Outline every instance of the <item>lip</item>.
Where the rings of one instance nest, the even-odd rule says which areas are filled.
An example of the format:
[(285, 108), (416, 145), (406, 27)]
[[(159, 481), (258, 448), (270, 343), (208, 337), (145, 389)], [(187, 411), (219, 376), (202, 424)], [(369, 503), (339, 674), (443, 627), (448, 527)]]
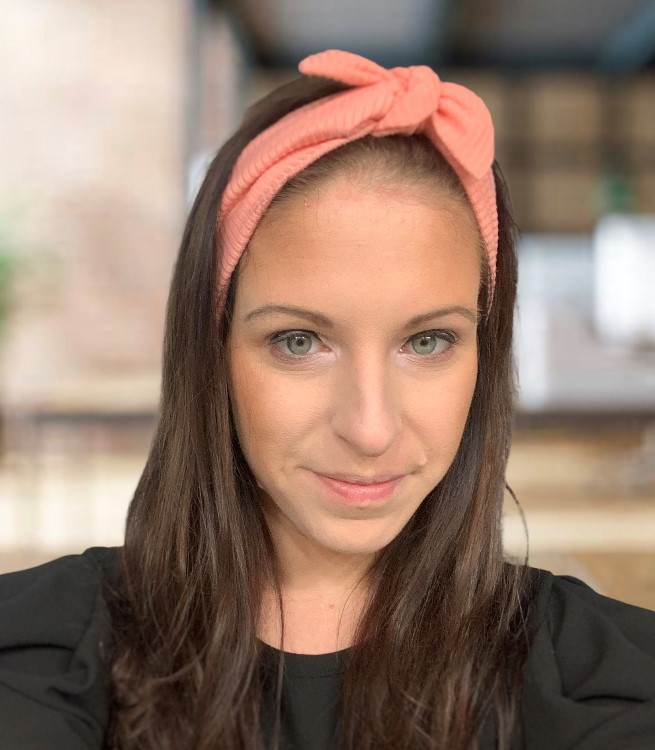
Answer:
[(320, 473), (319, 475), (335, 480), (352, 484), (363, 485), (382, 484), (402, 477), (404, 475), (387, 474), (369, 478), (351, 474), (326, 474)]
[(370, 501), (381, 501), (391, 496), (403, 479), (403, 475), (394, 477), (386, 481), (380, 481), (372, 483), (359, 477), (358, 482), (346, 481), (335, 478), (335, 475), (326, 475), (315, 473), (323, 486), (329, 490), (331, 495), (340, 501), (349, 504), (355, 504)]

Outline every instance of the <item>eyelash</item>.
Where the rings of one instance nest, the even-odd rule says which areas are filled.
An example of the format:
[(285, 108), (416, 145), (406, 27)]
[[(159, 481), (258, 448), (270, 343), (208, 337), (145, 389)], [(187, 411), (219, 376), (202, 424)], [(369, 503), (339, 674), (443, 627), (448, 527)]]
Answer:
[[(435, 337), (447, 341), (450, 345), (447, 349), (437, 354), (423, 355), (415, 354), (414, 356), (423, 361), (434, 362), (447, 357), (452, 350), (459, 342), (458, 336), (452, 331), (437, 329), (433, 329), (418, 333), (410, 337), (405, 341), (404, 346), (414, 339), (418, 339), (422, 337)], [(276, 350), (276, 344), (286, 341), (294, 335), (302, 334), (310, 336), (320, 340), (320, 337), (312, 331), (300, 329), (291, 329), (277, 332), (270, 337), (269, 344)], [(300, 362), (313, 356), (312, 354), (299, 355), (285, 354), (278, 350), (274, 355), (285, 361)]]

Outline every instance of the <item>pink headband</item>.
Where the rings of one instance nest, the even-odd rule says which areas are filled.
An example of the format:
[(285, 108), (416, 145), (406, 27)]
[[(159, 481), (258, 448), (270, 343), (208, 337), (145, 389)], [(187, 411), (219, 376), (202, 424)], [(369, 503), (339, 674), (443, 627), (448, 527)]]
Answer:
[(236, 161), (223, 195), (218, 217), (223, 249), (217, 293), (220, 308), (232, 273), (266, 209), (287, 180), (329, 151), (369, 134), (376, 136), (422, 133), (430, 139), (457, 173), (472, 205), (487, 251), (491, 273), (490, 306), (494, 288), (498, 235), (498, 224), (495, 184), (492, 169), (494, 154), (494, 132), (490, 113), (482, 100), (470, 90), (458, 84), (443, 81), (427, 66), (398, 67), (388, 70), (361, 56), (341, 50), (327, 50), (304, 58), (298, 66), (301, 73), (339, 81), (354, 87), (322, 98), (293, 110), (255, 137), (244, 149)]

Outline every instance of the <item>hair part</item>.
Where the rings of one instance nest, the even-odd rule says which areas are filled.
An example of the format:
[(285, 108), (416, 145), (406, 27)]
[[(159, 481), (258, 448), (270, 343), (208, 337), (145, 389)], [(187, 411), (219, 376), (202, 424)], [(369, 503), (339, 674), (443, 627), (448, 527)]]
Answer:
[[(280, 574), (273, 542), (257, 500), (256, 483), (237, 441), (231, 406), (226, 345), (238, 275), (233, 273), (223, 310), (217, 314), (215, 296), (221, 255), (218, 207), (236, 157), (255, 136), (292, 109), (347, 88), (342, 84), (306, 76), (278, 89), (249, 109), (239, 129), (214, 158), (190, 212), (175, 265), (167, 306), (159, 416), (147, 460), (128, 511), (125, 540), (114, 575), (107, 578), (105, 594), (113, 627), (112, 645), (107, 654), (112, 700), (108, 741), (115, 750), (258, 749), (264, 746), (264, 730), (274, 726), (270, 748), (279, 747), (284, 653), (274, 665), (265, 662), (257, 633), (263, 588), (274, 580), (281, 612)], [(499, 245), (496, 288), (490, 314), (478, 324), (478, 378), (462, 440), (451, 467), (394, 540), (379, 552), (367, 573), (371, 594), (356, 631), (343, 680), (339, 742), (341, 750), (416, 750), (468, 750), (475, 747), (484, 723), (495, 717), (500, 750), (508, 750), (515, 727), (523, 670), (533, 635), (527, 623), (532, 595), (527, 566), (503, 558), (502, 517), (506, 464), (511, 443), (515, 386), (511, 342), (517, 276), (516, 227), (501, 170), (494, 162), (499, 222)], [(340, 161), (350, 175), (371, 176), (370, 165), (380, 159), (380, 175), (443, 188), (450, 196), (462, 195), (433, 148), (427, 161), (424, 139), (416, 136), (361, 139), (327, 155), (282, 190), (278, 201), (309, 184), (310, 176), (333, 175)]]

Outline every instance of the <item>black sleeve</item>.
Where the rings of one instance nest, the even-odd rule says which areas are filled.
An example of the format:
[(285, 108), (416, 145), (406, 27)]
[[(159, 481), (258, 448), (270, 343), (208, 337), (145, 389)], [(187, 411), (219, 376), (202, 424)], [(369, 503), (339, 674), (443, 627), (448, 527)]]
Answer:
[(89, 750), (102, 748), (108, 719), (108, 678), (101, 659), (100, 642), (107, 637), (107, 616), (101, 592), (101, 569), (93, 553), (94, 548), (82, 554), (66, 556), (27, 570), (0, 575), (0, 750)]
[(583, 581), (572, 576), (553, 576), (546, 615), (537, 635), (531, 656), (523, 721), (528, 750), (655, 750), (655, 612), (601, 595)]

